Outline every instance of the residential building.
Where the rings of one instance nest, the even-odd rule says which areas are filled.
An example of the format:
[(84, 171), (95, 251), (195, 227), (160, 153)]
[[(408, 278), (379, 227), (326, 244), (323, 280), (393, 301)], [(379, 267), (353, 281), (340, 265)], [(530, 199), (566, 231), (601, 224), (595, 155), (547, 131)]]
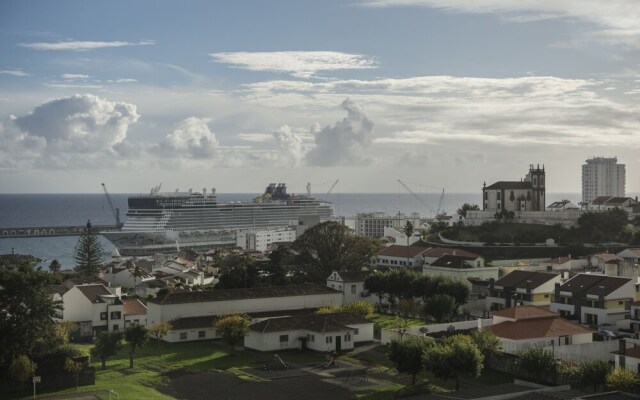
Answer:
[(638, 198), (624, 197), (600, 196), (590, 201), (586, 206), (588, 211), (605, 211), (615, 209), (621, 209), (625, 211), (630, 214), (636, 213), (639, 206)]
[(141, 276), (134, 277), (134, 271), (126, 266), (126, 262), (112, 262), (104, 268), (102, 275), (102, 279), (114, 286), (119, 286), (133, 289), (134, 286), (146, 281), (155, 279), (155, 277), (144, 270), (140, 269)]
[(132, 325), (140, 325), (147, 326), (147, 308), (140, 300), (135, 298), (129, 299), (121, 299), (123, 306), (124, 320), (125, 318), (124, 325), (125, 329)]
[(415, 246), (409, 246), (391, 245), (380, 250), (377, 257), (377, 267), (390, 267), (394, 268), (401, 267), (406, 267), (421, 266), (424, 262), (424, 258), (420, 256), (429, 249), (428, 248)]
[(517, 305), (531, 305), (543, 307), (548, 307), (551, 300), (551, 294), (554, 292), (555, 284), (560, 283), (561, 275), (554, 273), (519, 270), (515, 270), (494, 282), (490, 282), (488, 295), (486, 301), (490, 310), (499, 310)]
[(640, 348), (636, 340), (634, 346), (630, 348), (626, 348), (626, 340), (619, 340), (619, 350), (613, 353), (615, 361), (615, 368), (625, 369), (633, 372), (640, 375)]
[(366, 301), (369, 296), (368, 292), (364, 289), (364, 281), (367, 275), (367, 273), (360, 271), (341, 271), (343, 272), (333, 271), (331, 275), (327, 278), (327, 286), (342, 292), (342, 303), (345, 304), (361, 300), (365, 300)]
[(630, 324), (629, 329), (633, 332), (635, 333), (640, 332), (640, 301), (635, 301), (631, 303), (630, 316)]
[(371, 213), (358, 213), (353, 219), (353, 225), (356, 235), (376, 238), (380, 238), (385, 235), (384, 230), (385, 227), (391, 227), (400, 230), (405, 226), (407, 222), (411, 222), (414, 227), (417, 228), (422, 224), (418, 213), (413, 213), (409, 216), (399, 213), (395, 216), (391, 216), (383, 212), (373, 212)]
[(477, 256), (472, 256), (452, 255), (444, 255), (434, 261), (428, 265), (425, 264), (422, 269), (424, 275), (435, 277), (440, 277), (462, 281), (471, 288), (472, 284), (470, 280), (482, 279), (480, 280), (498, 279), (499, 270), (498, 267), (488, 266), (484, 266), (484, 258)]
[(74, 335), (77, 340), (90, 339), (102, 332), (112, 332), (123, 331), (125, 327), (124, 307), (118, 293), (114, 294), (102, 284), (78, 284), (68, 289), (59, 286), (53, 296), (54, 300), (62, 301), (62, 311), (56, 315), (56, 319), (62, 321), (71, 321), (77, 324), (78, 330)]
[(545, 172), (544, 167), (530, 165), (529, 171), (523, 180), (519, 181), (500, 181), (488, 186), (483, 185), (483, 211), (491, 211), (500, 212), (504, 210), (509, 211), (545, 211)]
[(595, 330), (568, 321), (556, 313), (534, 305), (521, 305), (494, 312), (492, 316), (492, 325), (487, 328), (499, 338), (503, 352), (515, 354), (521, 351), (536, 346), (561, 346), (591, 343)]
[(617, 321), (628, 319), (630, 315), (631, 302), (635, 300), (636, 292), (635, 279), (608, 276), (599, 274), (589, 274), (583, 273), (574, 276), (562, 284), (556, 283), (550, 306), (550, 310), (558, 313), (566, 318), (577, 320), (581, 323), (593, 326), (604, 324), (615, 325)]
[[(328, 287), (313, 285), (291, 285), (289, 286), (261, 287), (244, 289), (228, 289), (216, 290), (171, 292), (162, 297), (149, 300), (147, 304), (148, 310), (148, 324), (160, 321), (170, 322), (177, 325), (177, 321), (188, 318), (201, 317), (213, 317), (228, 313), (244, 313), (273, 312), (282, 315), (287, 315), (292, 310), (315, 309), (325, 306), (342, 306), (342, 292)], [(179, 340), (191, 340), (189, 334), (180, 335)], [(191, 324), (199, 321), (191, 320), (186, 322)], [(172, 340), (169, 336), (166, 340)]]
[(307, 349), (324, 352), (347, 350), (353, 349), (356, 343), (373, 341), (373, 323), (348, 313), (337, 313), (322, 315), (309, 315), (274, 318), (270, 318), (251, 325), (248, 333), (244, 339), (244, 346), (260, 351), (269, 351), (295, 349)]
[(637, 265), (640, 261), (640, 248), (629, 248), (617, 253), (617, 256), (621, 258), (626, 262), (633, 265)]
[(618, 276), (618, 267), (623, 260), (622, 258), (614, 254), (606, 253), (601, 253), (589, 256), (589, 261), (590, 269), (598, 271), (610, 276)]
[(295, 241), (296, 237), (296, 229), (288, 227), (278, 227), (280, 228), (275, 228), (259, 230), (244, 230), (237, 232), (236, 239), (236, 245), (241, 248), (247, 250), (255, 250), (263, 252), (267, 251), (270, 244), (275, 243), (290, 243)]
[(597, 197), (602, 196), (625, 197), (625, 164), (617, 164), (617, 157), (608, 158), (602, 157), (594, 157), (586, 160), (586, 163), (582, 165), (582, 203), (589, 203)]
[(570, 201), (565, 199), (560, 201), (554, 202), (549, 205), (546, 207), (546, 211), (553, 211), (557, 212), (573, 210), (580, 210), (580, 207), (574, 204)]
[(431, 247), (425, 252), (420, 255), (424, 260), (424, 265), (429, 265), (442, 257), (446, 255), (460, 256), (467, 257), (474, 259), (482, 258), (477, 254), (464, 250), (455, 248), (443, 247)]
[(583, 267), (584, 262), (574, 260), (569, 256), (565, 257), (557, 257), (540, 262), (540, 265), (548, 271), (568, 271), (572, 270), (576, 268)]

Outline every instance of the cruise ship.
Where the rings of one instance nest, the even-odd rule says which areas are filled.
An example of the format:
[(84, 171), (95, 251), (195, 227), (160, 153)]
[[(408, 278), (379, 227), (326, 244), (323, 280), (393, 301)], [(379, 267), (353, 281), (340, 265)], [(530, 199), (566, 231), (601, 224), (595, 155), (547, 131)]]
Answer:
[(308, 186), (306, 195), (288, 194), (285, 183), (271, 183), (262, 195), (254, 198), (252, 202), (240, 202), (218, 203), (215, 188), (208, 192), (205, 188), (200, 192), (186, 192), (160, 193), (159, 186), (151, 190), (149, 194), (130, 197), (128, 201), (127, 219), (120, 230), (99, 232), (117, 247), (121, 255), (149, 255), (161, 252), (171, 252), (181, 248), (205, 248), (235, 246), (237, 232), (243, 230), (256, 230), (287, 227), (306, 227), (333, 219), (333, 204), (312, 197)]

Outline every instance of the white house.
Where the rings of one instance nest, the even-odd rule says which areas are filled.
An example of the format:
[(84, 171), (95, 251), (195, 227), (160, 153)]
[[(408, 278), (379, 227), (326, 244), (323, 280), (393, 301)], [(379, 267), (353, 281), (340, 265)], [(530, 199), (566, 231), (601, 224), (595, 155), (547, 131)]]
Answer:
[(86, 338), (90, 338), (102, 332), (123, 331), (125, 327), (124, 318), (124, 307), (118, 295), (112, 293), (103, 284), (83, 284), (73, 286), (68, 290), (54, 294), (54, 300), (61, 300), (63, 308), (62, 313), (56, 315), (56, 319), (63, 321), (70, 321), (75, 322), (78, 326), (78, 339)]
[[(162, 297), (149, 300), (147, 304), (148, 310), (148, 325), (158, 321), (173, 322), (182, 319), (196, 317), (211, 317), (229, 313), (281, 312), (285, 316), (290, 310), (315, 309), (325, 306), (342, 306), (342, 292), (328, 287), (313, 285), (291, 285), (278, 287), (261, 287), (255, 288), (173, 292)], [(187, 336), (184, 340), (190, 340)]]
[(480, 257), (456, 255), (445, 255), (440, 257), (429, 265), (424, 265), (422, 269), (424, 275), (434, 277), (440, 277), (462, 281), (471, 288), (471, 283), (468, 279), (480, 279), (485, 280), (494, 279), (498, 279), (499, 271), (498, 267), (490, 267), (484, 266), (484, 260)]
[(492, 325), (487, 328), (499, 338), (504, 352), (515, 354), (530, 347), (537, 346), (561, 346), (577, 344), (591, 343), (595, 330), (567, 321), (558, 314), (536, 306), (522, 305), (494, 312)]
[(327, 286), (342, 292), (343, 300), (343, 304), (351, 303), (356, 301), (363, 300), (369, 302), (374, 302), (374, 300), (369, 299), (373, 296), (368, 295), (364, 287), (364, 281), (367, 275), (365, 272), (357, 272), (359, 271), (352, 272), (342, 271), (344, 272), (333, 271), (331, 275), (327, 279)]
[(621, 321), (630, 318), (631, 302), (635, 300), (636, 293), (635, 280), (629, 278), (615, 277), (598, 274), (586, 274), (582, 273), (573, 277), (562, 284), (556, 284), (550, 306), (550, 310), (570, 319), (576, 319), (581, 323), (596, 326), (603, 324), (615, 325), (617, 321)]
[(373, 340), (373, 323), (348, 313), (336, 313), (336, 314), (296, 316), (277, 318), (270, 318), (252, 325), (244, 340), (245, 347), (261, 351), (273, 351), (291, 349), (309, 349), (322, 352), (349, 350), (354, 348), (355, 343), (362, 342), (369, 342)]
[(623, 258), (616, 255), (617, 254), (604, 253), (599, 254), (594, 254), (589, 257), (589, 263), (591, 267), (595, 269), (608, 275), (615, 276), (617, 275), (617, 268), (619, 264), (623, 261)]
[(251, 250), (255, 250), (265, 252), (272, 243), (291, 243), (295, 241), (296, 237), (296, 229), (289, 227), (280, 227), (276, 228), (256, 230), (255, 229), (238, 231), (236, 235), (236, 245), (242, 249)]
[(134, 288), (134, 286), (146, 281), (155, 279), (155, 277), (141, 269), (142, 276), (136, 277), (134, 280), (133, 270), (126, 267), (124, 263), (116, 264), (112, 262), (103, 273), (103, 279), (114, 286), (120, 286), (128, 288)]
[(449, 255), (458, 256), (469, 257), (473, 259), (478, 259), (482, 257), (479, 255), (465, 250), (447, 247), (432, 247), (427, 249), (427, 251), (421, 254), (421, 255), (424, 260), (425, 265), (429, 265), (444, 256)]
[(629, 248), (617, 253), (618, 257), (622, 258), (625, 262), (636, 265), (640, 262), (640, 248)]
[(425, 261), (420, 255), (429, 249), (428, 248), (415, 246), (409, 246), (391, 245), (391, 246), (383, 248), (379, 253), (377, 257), (377, 265), (380, 267), (409, 267), (422, 265)]

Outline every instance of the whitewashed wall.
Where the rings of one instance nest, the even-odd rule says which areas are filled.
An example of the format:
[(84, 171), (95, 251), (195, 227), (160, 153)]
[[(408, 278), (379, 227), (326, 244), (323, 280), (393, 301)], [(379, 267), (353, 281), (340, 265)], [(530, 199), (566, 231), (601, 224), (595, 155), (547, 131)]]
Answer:
[[(220, 338), (219, 336), (216, 336), (215, 328), (211, 327), (202, 328), (179, 330), (171, 330), (164, 339), (164, 341), (175, 343), (176, 342), (181, 342), (213, 339)], [(199, 332), (204, 330), (205, 334), (203, 338), (199, 337)], [(186, 333), (187, 335), (185, 339), (180, 338), (181, 333)]]

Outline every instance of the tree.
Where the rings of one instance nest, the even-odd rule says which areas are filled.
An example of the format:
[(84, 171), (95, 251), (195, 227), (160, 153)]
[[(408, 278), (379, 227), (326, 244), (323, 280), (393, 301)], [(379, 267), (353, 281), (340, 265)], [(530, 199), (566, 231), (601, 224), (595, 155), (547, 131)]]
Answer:
[(527, 349), (519, 354), (518, 365), (523, 371), (534, 376), (539, 382), (543, 381), (545, 377), (553, 376), (555, 379), (556, 365), (553, 352), (538, 346)]
[(497, 353), (501, 350), (501, 343), (498, 337), (491, 331), (487, 329), (479, 329), (471, 332), (471, 337), (474, 342), (480, 351), (483, 355), (486, 361), (489, 357)]
[(68, 343), (70, 338), (70, 334), (77, 329), (77, 324), (72, 321), (64, 321), (55, 324), (54, 329), (56, 334), (62, 343)]
[(364, 268), (370, 267), (372, 258), (376, 255), (379, 248), (379, 242), (371, 238), (355, 236), (347, 226), (335, 221), (329, 221), (315, 225), (306, 231), (294, 241), (293, 247), (307, 260), (309, 269), (308, 276), (315, 282), (325, 282), (332, 271), (360, 271)]
[(612, 389), (621, 390), (629, 390), (634, 388), (634, 386), (638, 384), (638, 378), (635, 373), (629, 370), (618, 368), (612, 370), (606, 378), (606, 386)]
[(454, 298), (456, 307), (456, 312), (458, 307), (467, 303), (469, 299), (470, 295), (470, 289), (466, 284), (459, 280), (447, 279), (441, 281), (437, 287), (436, 292), (439, 294), (445, 294), (450, 296)]
[(91, 276), (96, 274), (102, 264), (103, 260), (104, 251), (97, 235), (90, 222), (87, 222), (86, 226), (76, 244), (74, 252), (74, 259), (76, 263), (76, 268), (83, 276)]
[(131, 326), (126, 330), (125, 334), (125, 338), (127, 342), (131, 345), (130, 356), (130, 368), (133, 368), (134, 364), (134, 355), (136, 348), (143, 347), (147, 343), (148, 339), (148, 332), (145, 326), (136, 324)]
[(281, 246), (267, 255), (269, 259), (264, 271), (268, 274), (268, 281), (271, 285), (278, 286), (284, 286), (288, 284), (289, 280), (287, 274), (288, 269), (294, 264), (294, 255), (290, 248), (286, 246)]
[(249, 288), (254, 286), (258, 281), (258, 271), (255, 264), (249, 256), (245, 254), (230, 254), (220, 262), (220, 273), (219, 282), (216, 286), (216, 289)]
[(592, 386), (595, 393), (599, 386), (603, 386), (606, 384), (608, 376), (613, 369), (611, 365), (607, 361), (601, 360), (596, 360), (588, 362), (580, 364), (575, 373), (576, 380), (581, 384), (585, 386)]
[(145, 275), (145, 271), (137, 265), (136, 265), (132, 259), (128, 259), (125, 263), (126, 268), (129, 270), (131, 277), (133, 277), (133, 295), (137, 294), (136, 293), (137, 279), (142, 277)]
[(407, 319), (411, 316), (419, 315), (421, 310), (421, 305), (413, 299), (401, 299), (396, 306), (396, 310), (399, 315), (406, 319)]
[(221, 332), (223, 340), (233, 349), (236, 344), (245, 336), (248, 331), (250, 323), (250, 317), (245, 314), (228, 314), (218, 318), (215, 324), (215, 329), (220, 332)]
[(423, 355), (423, 364), (426, 370), (430, 371), (437, 377), (443, 379), (450, 379), (452, 378), (456, 380), (456, 390), (459, 390), (459, 380), (461, 375), (468, 375), (474, 377), (479, 376), (483, 368), (484, 357), (478, 348), (470, 337), (465, 335), (455, 335), (445, 339), (442, 343), (427, 350)]
[(454, 313), (456, 309), (455, 299), (448, 295), (435, 295), (425, 302), (424, 308), (424, 312), (425, 316), (429, 316), (433, 318), (438, 323), (444, 322), (449, 320)]
[(414, 297), (411, 288), (411, 282), (416, 278), (417, 274), (405, 268), (402, 268), (391, 271), (388, 276), (388, 284), (387, 289), (392, 301), (394, 298), (403, 299), (409, 299)]
[(51, 273), (56, 274), (60, 271), (62, 266), (61, 266), (60, 262), (56, 259), (54, 259), (49, 265), (49, 267), (48, 267)]
[(35, 374), (37, 367), (36, 363), (31, 360), (27, 355), (21, 354), (12, 361), (9, 369), (10, 375), (14, 380), (23, 384), (27, 382), (31, 378), (36, 375)]
[(370, 304), (364, 301), (360, 300), (354, 302), (345, 304), (340, 307), (340, 311), (350, 313), (361, 318), (366, 318), (374, 312), (374, 307)]
[[(149, 335), (153, 337), (160, 347), (162, 340), (168, 333), (172, 328), (171, 323), (164, 321), (157, 321), (149, 326), (148, 331)], [(162, 352), (160, 349), (160, 354), (162, 357)]]
[(431, 338), (411, 336), (404, 339), (392, 339), (388, 349), (388, 355), (389, 359), (399, 373), (405, 373), (412, 376), (412, 385), (415, 384), (416, 376), (423, 368), (422, 359), (422, 354), (431, 347), (435, 346), (435, 341)]
[(409, 246), (409, 240), (411, 236), (412, 236), (414, 232), (414, 228), (413, 224), (409, 221), (408, 222), (407, 220), (405, 225), (402, 229), (403, 232), (407, 238), (407, 259), (406, 266), (408, 267), (410, 263)]
[(382, 302), (384, 295), (388, 292), (389, 274), (380, 272), (376, 272), (366, 277), (364, 282), (364, 286), (369, 292), (374, 293), (378, 296), (380, 308), (382, 306)]
[(0, 268), (0, 332), (0, 371), (10, 365), (17, 356), (22, 355), (32, 357), (41, 351), (48, 350), (61, 344), (54, 330), (54, 324), (52, 320), (61, 308), (60, 302), (55, 302), (50, 293), (50, 287), (53, 278), (52, 274), (37, 270), (31, 265), (25, 264), (13, 269)]
[(480, 210), (479, 206), (475, 204), (465, 203), (461, 206), (461, 207), (457, 209), (456, 213), (461, 216), (465, 218), (466, 218), (467, 214), (467, 211), (475, 211)]
[(64, 369), (73, 375), (75, 379), (75, 386), (76, 390), (78, 389), (79, 377), (80, 373), (84, 370), (84, 365), (85, 364), (80, 361), (76, 361), (68, 357), (65, 361)]
[(103, 332), (96, 337), (94, 341), (94, 346), (91, 350), (91, 354), (101, 359), (102, 366), (102, 370), (106, 370), (106, 360), (117, 353), (122, 348), (122, 335), (118, 332)]

